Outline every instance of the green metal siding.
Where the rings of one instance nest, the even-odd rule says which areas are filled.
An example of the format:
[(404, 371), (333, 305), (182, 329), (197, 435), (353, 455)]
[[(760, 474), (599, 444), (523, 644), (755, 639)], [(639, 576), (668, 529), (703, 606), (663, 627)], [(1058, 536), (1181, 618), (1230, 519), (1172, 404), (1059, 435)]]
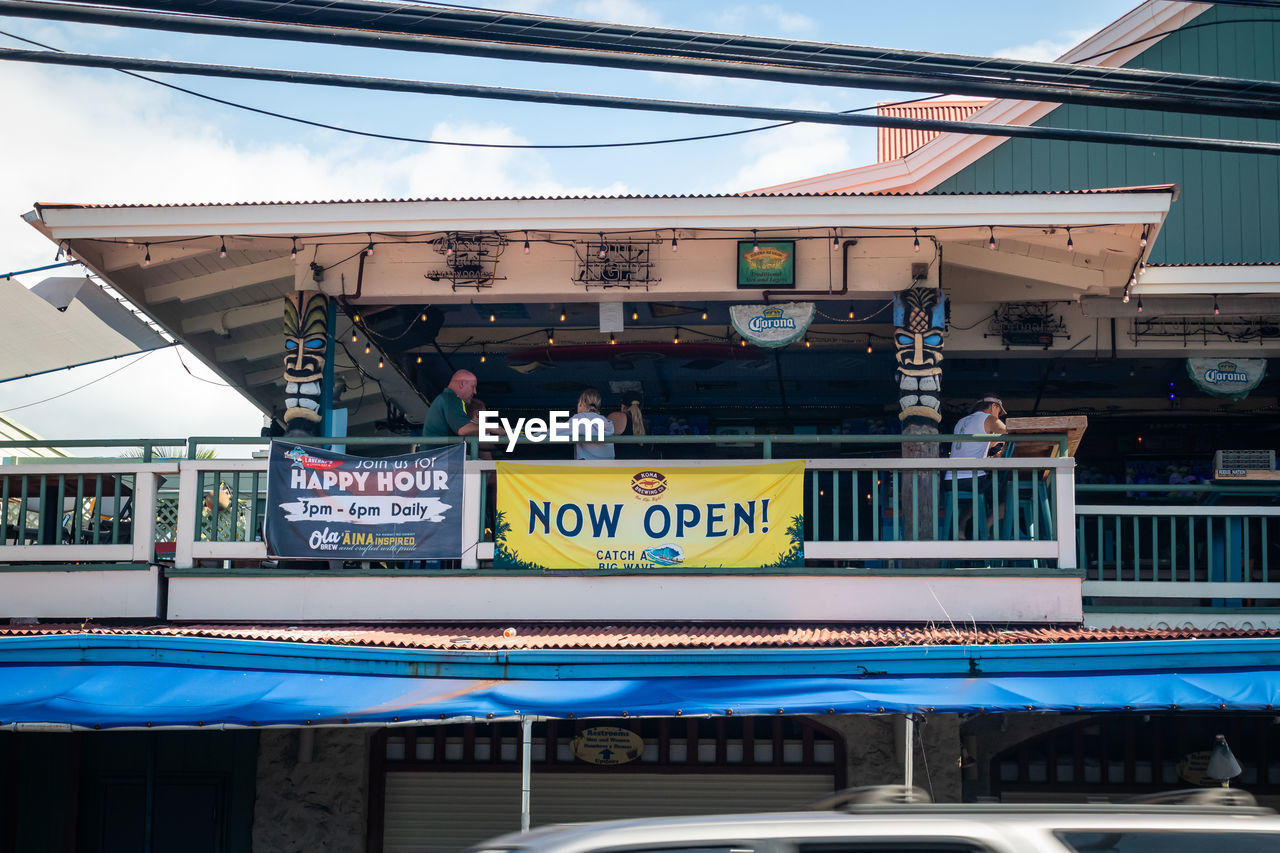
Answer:
[[(1280, 157), (1161, 149), (1088, 143), (1011, 139), (934, 188), (932, 192), (990, 192), (1049, 191), (1175, 183), (1182, 189), (1179, 201), (1173, 205), (1152, 255), (1152, 263), (1280, 262)], [(1189, 26), (1161, 40), (1126, 66), (1222, 76), (1276, 80), (1280, 63), (1280, 11), (1218, 6), (1195, 18)], [(1071, 105), (1063, 105), (1035, 124), (1042, 126), (1279, 141), (1279, 122)]]

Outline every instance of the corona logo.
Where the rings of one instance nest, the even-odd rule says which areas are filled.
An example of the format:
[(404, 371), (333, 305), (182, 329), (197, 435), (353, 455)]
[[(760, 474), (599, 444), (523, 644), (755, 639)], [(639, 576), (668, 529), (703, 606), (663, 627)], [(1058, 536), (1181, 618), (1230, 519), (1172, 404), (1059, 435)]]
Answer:
[(748, 329), (755, 334), (770, 329), (787, 329), (792, 330), (796, 329), (796, 324), (793, 318), (785, 316), (784, 311), (776, 306), (770, 306), (762, 309), (761, 313), (750, 318), (748, 322)]
[(1225, 382), (1235, 382), (1246, 383), (1250, 380), (1247, 373), (1238, 369), (1238, 365), (1230, 360), (1219, 362), (1217, 368), (1206, 369), (1204, 377), (1206, 382), (1213, 384)]

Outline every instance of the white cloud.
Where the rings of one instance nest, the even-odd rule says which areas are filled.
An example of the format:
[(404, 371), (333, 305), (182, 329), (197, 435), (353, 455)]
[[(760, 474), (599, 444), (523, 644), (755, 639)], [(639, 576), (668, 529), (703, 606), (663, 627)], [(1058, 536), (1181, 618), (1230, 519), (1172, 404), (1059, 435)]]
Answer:
[(813, 32), (816, 28), (816, 22), (810, 17), (774, 4), (735, 5), (714, 15), (714, 26), (722, 31), (732, 33), (747, 33), (769, 36), (781, 34), (789, 34), (793, 35)]
[(635, 0), (581, 0), (574, 5), (573, 16), (589, 20), (641, 26), (661, 26), (661, 16), (653, 9)]
[(1085, 28), (1062, 32), (1051, 38), (1041, 39), (1032, 43), (1001, 48), (993, 52), (993, 56), (1031, 61), (1054, 61), (1088, 37), (1094, 34), (1098, 28)]

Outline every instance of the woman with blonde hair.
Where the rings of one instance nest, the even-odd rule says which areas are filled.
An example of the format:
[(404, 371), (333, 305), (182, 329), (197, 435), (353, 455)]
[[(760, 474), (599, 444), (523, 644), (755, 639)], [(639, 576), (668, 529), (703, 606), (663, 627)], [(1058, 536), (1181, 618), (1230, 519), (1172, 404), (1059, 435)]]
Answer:
[[(623, 397), (618, 411), (611, 413), (608, 417), (614, 428), (614, 434), (618, 436), (636, 435), (643, 436), (647, 434), (640, 406), (641, 400), (638, 394), (630, 393)], [(619, 453), (625, 458), (643, 458), (651, 455), (652, 445), (627, 443), (619, 445)]]
[[(597, 389), (588, 387), (580, 394), (576, 413), (569, 418), (570, 436), (589, 435), (611, 436), (615, 434), (614, 422), (600, 414), (599, 410), (602, 403), (602, 395)], [(575, 441), (574, 452), (574, 459), (615, 459), (614, 445), (606, 442), (591, 442)]]

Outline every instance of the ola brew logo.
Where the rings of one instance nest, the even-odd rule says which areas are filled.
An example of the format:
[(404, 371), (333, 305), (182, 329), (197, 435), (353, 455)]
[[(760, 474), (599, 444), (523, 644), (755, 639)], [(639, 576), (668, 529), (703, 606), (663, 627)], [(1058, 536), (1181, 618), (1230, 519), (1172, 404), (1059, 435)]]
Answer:
[(666, 478), (662, 473), (654, 471), (642, 471), (633, 476), (630, 483), (632, 490), (643, 499), (653, 499), (665, 492), (667, 488)]

